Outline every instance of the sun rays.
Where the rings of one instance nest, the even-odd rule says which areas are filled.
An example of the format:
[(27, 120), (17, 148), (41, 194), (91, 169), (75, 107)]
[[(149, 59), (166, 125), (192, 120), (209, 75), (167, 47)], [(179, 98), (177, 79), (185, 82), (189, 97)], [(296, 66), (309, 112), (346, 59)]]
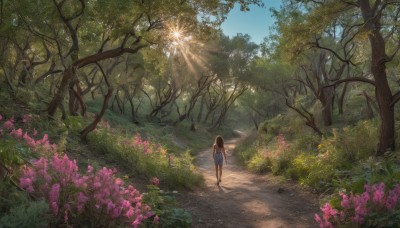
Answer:
[(179, 64), (182, 66), (176, 67), (178, 66), (172, 67), (172, 72), (177, 78), (179, 73), (175, 71), (179, 68), (182, 70), (182, 68), (187, 68), (188, 72), (196, 77), (200, 77), (198, 76), (207, 69), (206, 51), (203, 44), (194, 38), (189, 30), (183, 26), (177, 25), (169, 26), (167, 26), (168, 30), (168, 36), (167, 55), (169, 58), (173, 57), (173, 59), (178, 60), (174, 64)]

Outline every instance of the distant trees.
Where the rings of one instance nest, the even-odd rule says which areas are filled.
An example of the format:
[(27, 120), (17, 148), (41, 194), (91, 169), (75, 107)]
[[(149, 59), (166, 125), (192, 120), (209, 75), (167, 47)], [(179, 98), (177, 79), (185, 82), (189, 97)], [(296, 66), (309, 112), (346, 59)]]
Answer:
[[(212, 128), (219, 127), (225, 118), (227, 110), (246, 87), (236, 79), (247, 73), (241, 71), (257, 48), (253, 44), (249, 44), (249, 37), (241, 36), (230, 39), (218, 33), (216, 29), (235, 3), (240, 3), (242, 10), (248, 10), (248, 4), (263, 4), (258, 0), (239, 1), (235, 0), (221, 1), (217, 0), (207, 1), (193, 0), (189, 1), (127, 0), (106, 1), (78, 0), (59, 0), (40, 2), (35, 1), (31, 2), (5, 0), (1, 1), (0, 42), (0, 79), (8, 85), (13, 94), (20, 90), (24, 90), (32, 92), (41, 103), (50, 118), (56, 118), (60, 109), (63, 119), (68, 115), (85, 115), (87, 97), (90, 93), (92, 99), (103, 97), (102, 107), (92, 124), (83, 129), (81, 134), (83, 141), (89, 132), (94, 129), (109, 105), (120, 112), (131, 115), (133, 122), (139, 123), (139, 116), (147, 114), (150, 119), (169, 118), (169, 124), (177, 124), (189, 118), (194, 121), (196, 116), (203, 122), (207, 111), (212, 118), (208, 123)], [(179, 30), (183, 36), (194, 40), (183, 50), (172, 35), (174, 30)], [(228, 46), (220, 49), (216, 47), (200, 47), (212, 37), (222, 44), (226, 41)], [(225, 65), (224, 72), (211, 62), (213, 57)], [(216, 97), (220, 100), (214, 107), (208, 105), (211, 97)], [(200, 102), (203, 108), (199, 115)], [(254, 50), (244, 50), (249, 47)]]
[[(388, 150), (393, 150), (395, 146), (394, 117), (394, 106), (400, 98), (399, 93), (393, 94), (387, 75), (387, 64), (396, 58), (400, 45), (400, 41), (397, 35), (399, 28), (396, 24), (399, 18), (399, 10), (400, 1), (390, 1), (386, 0), (370, 1), (366, 0), (340, 1), (327, 0), (321, 1), (291, 1), (287, 0), (283, 11), (275, 11), (278, 18), (277, 31), (281, 35), (278, 39), (278, 47), (284, 58), (297, 59), (308, 48), (315, 48), (326, 51), (332, 56), (330, 61), (341, 61), (345, 67), (356, 66), (363, 64), (368, 65), (370, 70), (366, 72), (362, 72), (360, 76), (350, 77), (348, 73), (346, 78), (330, 79), (330, 85), (323, 86), (323, 88), (333, 87), (342, 83), (357, 82), (367, 83), (375, 87), (375, 96), (379, 109), (380, 121), (381, 119), (379, 142), (376, 155), (382, 155)], [(278, 20), (291, 17), (289, 21)], [(329, 61), (324, 65), (332, 65)]]

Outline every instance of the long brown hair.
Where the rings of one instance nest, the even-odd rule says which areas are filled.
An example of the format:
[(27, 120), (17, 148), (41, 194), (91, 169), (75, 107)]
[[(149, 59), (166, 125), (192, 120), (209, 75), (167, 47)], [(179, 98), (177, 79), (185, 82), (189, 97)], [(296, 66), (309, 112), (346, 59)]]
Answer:
[(215, 143), (219, 148), (223, 148), (224, 146), (224, 141), (222, 137), (218, 135), (215, 139)]

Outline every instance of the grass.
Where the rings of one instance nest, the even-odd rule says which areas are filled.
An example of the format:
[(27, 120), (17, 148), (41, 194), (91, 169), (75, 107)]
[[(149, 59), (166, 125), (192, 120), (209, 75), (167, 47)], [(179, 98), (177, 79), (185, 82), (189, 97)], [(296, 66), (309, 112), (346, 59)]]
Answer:
[[(262, 125), (259, 132), (252, 134), (238, 146), (235, 152), (241, 164), (253, 171), (259, 173), (271, 172), (276, 175), (280, 175), (297, 181), (301, 184), (311, 187), (317, 191), (322, 192), (329, 188), (340, 188), (348, 185), (351, 191), (353, 185), (350, 182), (356, 177), (362, 181), (356, 181), (354, 185), (355, 190), (359, 188), (360, 182), (369, 183), (374, 180), (385, 180), (385, 183), (390, 183), (394, 181), (400, 181), (398, 169), (400, 166), (395, 163), (392, 159), (381, 159), (375, 160), (376, 164), (383, 164), (383, 167), (389, 166), (393, 166), (386, 174), (375, 172), (375, 176), (362, 174), (359, 170), (365, 170), (371, 168), (365, 168), (365, 164), (372, 163), (368, 161), (375, 156), (375, 149), (377, 144), (378, 134), (378, 123), (377, 119), (361, 120), (352, 125), (342, 125), (342, 123), (337, 123), (334, 128), (329, 129), (325, 129), (327, 133), (322, 138), (312, 133), (312, 131), (299, 123), (300, 118), (290, 113), (284, 115), (280, 115), (275, 118), (270, 120)], [(281, 144), (288, 144), (288, 148), (283, 150)], [(284, 135), (284, 142), (279, 139), (280, 135)], [(393, 170), (390, 175), (390, 170)], [(386, 178), (383, 176), (390, 176)]]

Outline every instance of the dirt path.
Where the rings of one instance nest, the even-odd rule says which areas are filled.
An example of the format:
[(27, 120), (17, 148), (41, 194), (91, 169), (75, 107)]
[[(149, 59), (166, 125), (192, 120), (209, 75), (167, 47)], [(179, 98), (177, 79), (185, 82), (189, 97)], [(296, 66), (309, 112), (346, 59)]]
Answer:
[[(280, 183), (274, 178), (253, 174), (238, 166), (232, 153), (238, 139), (226, 142), (228, 166), (224, 164), (221, 186), (216, 185), (215, 171), (213, 162), (211, 149), (201, 152), (197, 157), (197, 165), (200, 171), (204, 175), (205, 181), (205, 188), (186, 194), (182, 194), (179, 199), (181, 206), (190, 212), (193, 217), (193, 227), (227, 227), (252, 228), (258, 227), (262, 228), (287, 227), (318, 227), (313, 219), (314, 213), (318, 211), (318, 204), (315, 195), (302, 191), (297, 185)], [(283, 189), (283, 193), (278, 193), (279, 188)]]

